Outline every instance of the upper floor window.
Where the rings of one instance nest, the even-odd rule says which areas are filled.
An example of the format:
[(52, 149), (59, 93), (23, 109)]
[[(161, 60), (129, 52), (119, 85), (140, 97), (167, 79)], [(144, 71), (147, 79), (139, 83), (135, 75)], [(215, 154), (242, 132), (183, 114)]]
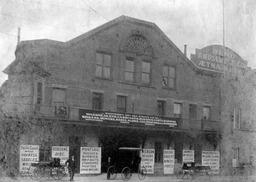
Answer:
[(181, 116), (182, 114), (182, 104), (180, 103), (174, 103), (173, 107), (174, 105), (173, 110), (174, 115), (178, 115)]
[(43, 98), (43, 86), (42, 82), (37, 82), (36, 85), (36, 104), (42, 104)]
[(95, 93), (94, 91), (92, 98), (92, 109), (95, 110), (102, 110), (103, 108), (103, 94), (101, 93)]
[(66, 90), (61, 88), (54, 88), (52, 94), (52, 103), (59, 103), (64, 104), (66, 99)]
[(175, 67), (165, 65), (163, 68), (163, 75), (162, 82), (163, 86), (171, 88), (175, 88), (175, 75), (176, 75), (175, 71)]
[(111, 65), (111, 55), (103, 53), (96, 53), (96, 76), (99, 77), (103, 78), (110, 79)]
[(165, 105), (166, 105), (165, 101), (161, 100), (158, 100), (157, 103), (157, 112), (159, 113), (156, 113), (160, 116), (164, 116), (165, 114)]
[(127, 98), (128, 97), (124, 96), (118, 95), (117, 98), (117, 112), (125, 113), (126, 112)]
[(203, 120), (209, 120), (210, 118), (210, 114), (211, 110), (209, 106), (204, 106), (203, 109)]
[(134, 61), (131, 59), (127, 58), (125, 62), (125, 71), (124, 75), (125, 73), (124, 77), (125, 75), (125, 80), (128, 81), (134, 82), (134, 69), (135, 71), (134, 66)]
[(143, 61), (142, 64), (142, 73), (141, 77), (142, 83), (144, 83), (149, 84), (150, 82), (151, 65), (151, 63), (149, 62)]
[(240, 129), (241, 125), (241, 108), (236, 108), (238, 107), (234, 108), (233, 115), (233, 128), (236, 129)]
[(197, 118), (197, 105), (195, 104), (189, 104), (189, 119), (196, 120)]

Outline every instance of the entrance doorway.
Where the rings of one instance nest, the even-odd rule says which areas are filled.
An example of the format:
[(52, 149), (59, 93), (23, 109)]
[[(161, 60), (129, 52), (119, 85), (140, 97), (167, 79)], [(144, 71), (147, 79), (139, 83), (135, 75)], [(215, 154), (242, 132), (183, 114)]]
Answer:
[(69, 139), (69, 156), (74, 156), (75, 164), (76, 164), (75, 169), (75, 173), (79, 173), (80, 171), (80, 149), (81, 145), (82, 137), (74, 136), (70, 136)]
[[(132, 151), (120, 151), (119, 148), (122, 147), (131, 147), (138, 148), (140, 147), (142, 142), (141, 138), (142, 134), (136, 130), (123, 129), (103, 128), (105, 129), (101, 131), (100, 141), (102, 148), (102, 172), (106, 172), (109, 165), (114, 165), (114, 164), (121, 167), (123, 165), (130, 165), (130, 164), (134, 159), (136, 155), (138, 155), (136, 152)], [(110, 162), (109, 164), (109, 160), (110, 158)]]

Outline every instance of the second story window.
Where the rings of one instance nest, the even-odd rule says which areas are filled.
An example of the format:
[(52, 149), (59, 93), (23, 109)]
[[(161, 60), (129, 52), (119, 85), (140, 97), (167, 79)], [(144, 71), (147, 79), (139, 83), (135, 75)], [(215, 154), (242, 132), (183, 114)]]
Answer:
[(101, 93), (93, 93), (92, 98), (92, 109), (95, 110), (102, 110), (103, 108), (103, 94)]
[(124, 96), (118, 95), (117, 98), (117, 112), (125, 113), (126, 112), (127, 98), (128, 97)]
[(203, 120), (210, 120), (210, 110), (211, 112), (210, 107), (206, 106), (205, 106), (203, 108)]
[(101, 78), (110, 79), (111, 73), (110, 74), (111, 70), (111, 55), (102, 53), (96, 53), (96, 76)]
[(198, 119), (197, 118), (197, 105), (195, 104), (189, 104), (189, 119), (194, 120)]
[(165, 65), (163, 68), (163, 71), (162, 84), (164, 87), (173, 88), (175, 88), (175, 75), (176, 75), (175, 71), (175, 67)]
[(182, 114), (182, 104), (180, 103), (174, 103), (173, 108), (173, 114), (180, 117)]
[(135, 82), (134, 81), (134, 69), (135, 71), (134, 66), (134, 61), (131, 59), (126, 59), (125, 64), (125, 74), (124, 72), (125, 81)]
[(160, 116), (164, 116), (165, 114), (165, 101), (161, 100), (158, 100), (157, 103), (157, 114)]
[(233, 129), (240, 129), (241, 125), (241, 109), (237, 107), (235, 107), (233, 113)]
[(36, 104), (42, 104), (43, 98), (43, 86), (42, 82), (37, 82), (36, 85)]
[(147, 84), (151, 83), (150, 82), (151, 65), (151, 63), (149, 62), (143, 61), (142, 64), (142, 68), (141, 79), (142, 83)]

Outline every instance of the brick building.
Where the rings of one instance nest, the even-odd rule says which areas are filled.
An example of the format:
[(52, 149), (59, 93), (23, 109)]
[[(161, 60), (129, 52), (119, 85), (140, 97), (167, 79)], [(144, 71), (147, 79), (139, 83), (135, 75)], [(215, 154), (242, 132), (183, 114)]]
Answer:
[[(1, 88), (5, 91), (2, 109), (10, 114), (30, 116), (40, 124), (33, 127), (31, 131), (21, 137), (20, 144), (40, 145), (40, 160), (44, 160), (50, 156), (51, 146), (65, 145), (70, 147), (70, 154), (74, 154), (77, 161), (80, 162), (80, 146), (102, 147), (102, 172), (106, 170), (107, 159), (110, 155), (114, 161), (118, 147), (139, 147), (155, 150), (154, 167), (154, 174), (163, 174), (163, 149), (175, 149), (176, 164), (182, 163), (182, 150), (190, 149), (195, 151), (195, 161), (201, 164), (202, 150), (220, 151), (220, 109), (221, 99), (220, 90), (221, 74), (208, 70), (201, 69), (188, 59), (162, 31), (153, 23), (124, 16), (120, 17), (66, 42), (62, 42), (51, 40), (40, 40), (22, 41), (17, 47), (15, 52), (16, 58), (4, 71), (8, 75), (8, 79)], [(131, 154), (127, 153), (123, 154), (127, 159), (131, 161)], [(105, 117), (99, 119), (99, 115)]]

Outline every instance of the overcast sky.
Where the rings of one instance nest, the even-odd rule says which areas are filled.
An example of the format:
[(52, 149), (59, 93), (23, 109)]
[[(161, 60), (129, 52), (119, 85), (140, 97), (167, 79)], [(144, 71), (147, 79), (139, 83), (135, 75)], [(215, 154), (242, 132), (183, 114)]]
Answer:
[[(169, 38), (183, 51), (183, 44), (188, 44), (188, 53), (194, 53), (195, 49), (204, 47), (211, 44), (222, 44), (222, 0), (0, 0), (0, 72), (15, 59), (14, 53), (17, 42), (17, 28), (21, 26), (21, 40), (44, 39), (50, 39), (62, 41), (67, 41), (94, 28), (122, 15), (125, 15), (153, 22), (158, 25)], [(248, 61), (249, 66), (256, 68), (256, 0), (225, 0), (225, 38), (226, 46), (232, 49), (236, 52), (244, 59)], [(8, 77), (1, 72), (0, 75), (0, 84)]]

